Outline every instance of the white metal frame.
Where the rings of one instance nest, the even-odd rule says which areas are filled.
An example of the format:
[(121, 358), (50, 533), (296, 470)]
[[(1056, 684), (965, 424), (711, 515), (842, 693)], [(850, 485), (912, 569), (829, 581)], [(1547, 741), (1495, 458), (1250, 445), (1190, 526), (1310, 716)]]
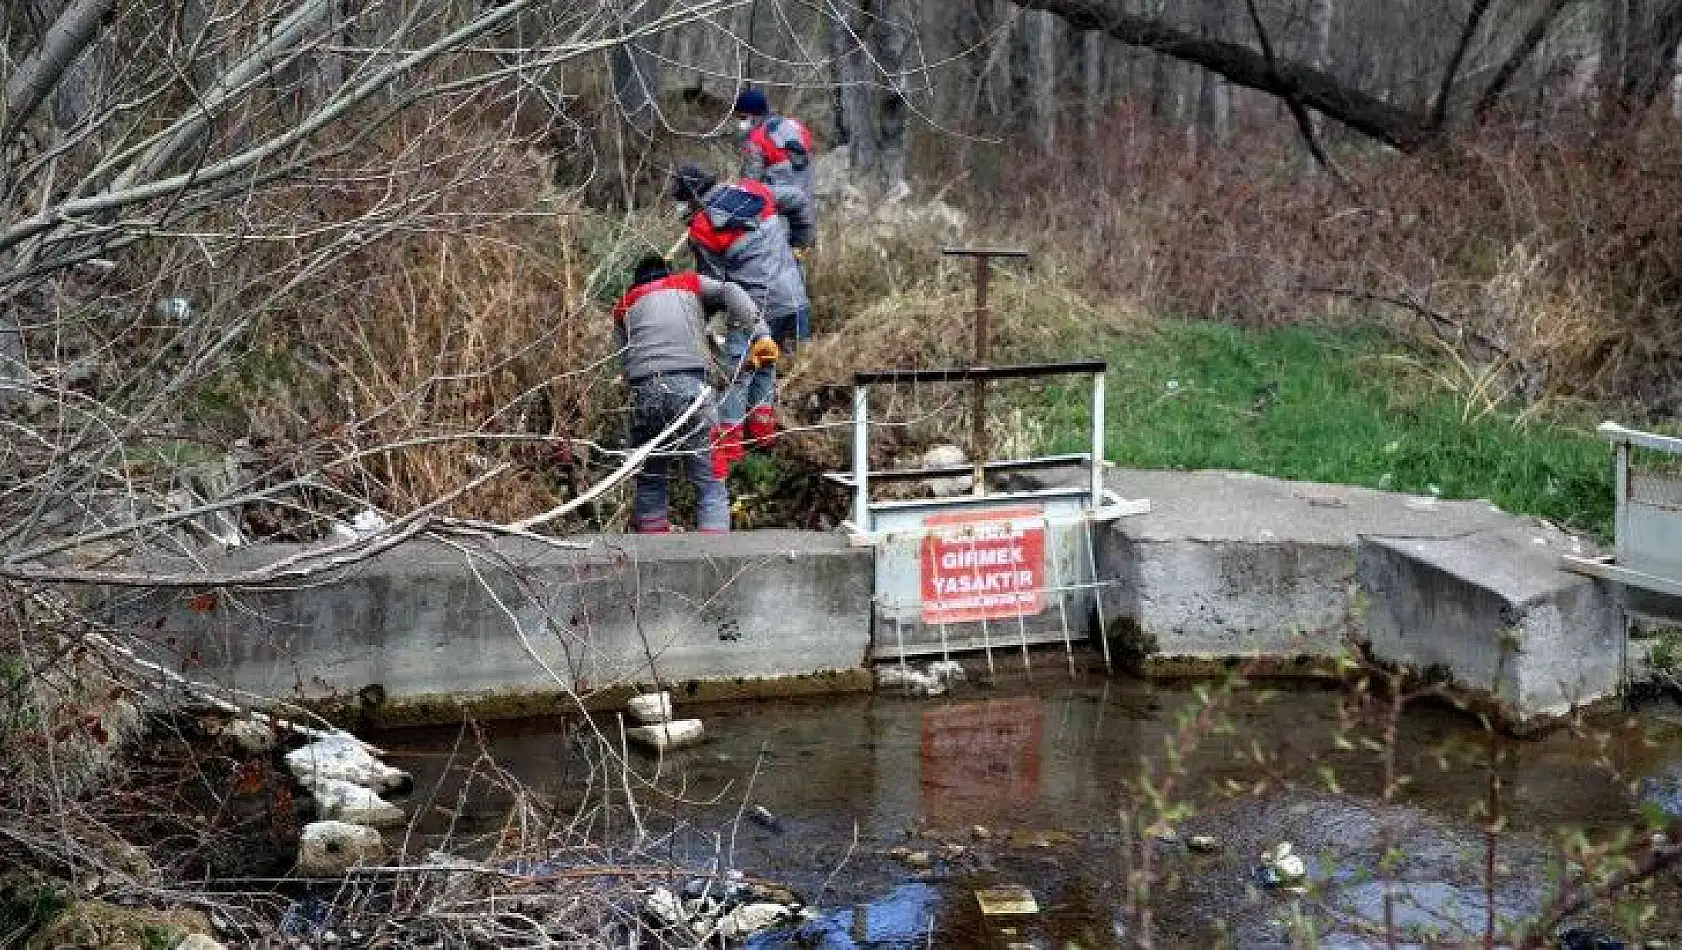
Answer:
[[(870, 472), (869, 463), (871, 412), (869, 389), (874, 385), (892, 385), (912, 374), (861, 374), (854, 387), (851, 471), (826, 475), (829, 480), (852, 490), (851, 518), (842, 525), (853, 545), (873, 547), (877, 552), (877, 590), (875, 597), (879, 620), (892, 622), (894, 637), (877, 656), (905, 663), (908, 657), (937, 654), (947, 658), (954, 649), (984, 649), (991, 671), (994, 649), (1014, 644), (1022, 648), (1024, 668), (1028, 667), (1029, 632), (1022, 617), (1016, 618), (1016, 636), (994, 636), (987, 620), (978, 621), (978, 636), (965, 636), (954, 642), (948, 635), (947, 624), (939, 624), (939, 641), (916, 646), (906, 644), (903, 611), (913, 602), (886, 593), (900, 586), (898, 574), (886, 585), (881, 572), (890, 569), (884, 558), (901, 558), (904, 548), (919, 546), (931, 530), (917, 521), (919, 515), (1030, 504), (1042, 509), (1041, 521), (1050, 537), (1053, 530), (1078, 532), (1079, 562), (1067, 565), (1077, 576), (1062, 576), (1057, 552), (1048, 551), (1049, 584), (1038, 590), (1056, 610), (1053, 637), (1064, 645), (1073, 672), (1072, 632), (1067, 598), (1089, 593), (1100, 627), (1105, 616), (1091, 526), (1124, 516), (1149, 512), (1150, 501), (1124, 499), (1104, 487), (1106, 365), (1093, 361), (1079, 364), (981, 368), (928, 373), (947, 383), (969, 383), (978, 378), (1012, 378), (1016, 375), (1086, 375), (1091, 381), (1089, 452), (1004, 461), (977, 458), (964, 467)], [(884, 477), (905, 480), (959, 476), (973, 471), (975, 484), (970, 494), (939, 498), (871, 500), (872, 483)], [(985, 478), (989, 472), (1059, 467), (1082, 466), (1086, 473), (1084, 484), (1022, 491), (990, 492)], [(1035, 633), (1033, 643), (1048, 643), (1044, 633)], [(1106, 665), (1110, 660), (1107, 642), (1101, 637)]]
[(1634, 446), (1682, 457), (1682, 438), (1630, 429), (1608, 421), (1596, 430), (1614, 446), (1615, 554), (1609, 557), (1589, 558), (1569, 555), (1561, 557), (1565, 569), (1620, 583), (1627, 586), (1675, 597), (1682, 597), (1682, 572), (1674, 567), (1682, 562), (1682, 512), (1630, 498), (1631, 475), (1630, 450)]

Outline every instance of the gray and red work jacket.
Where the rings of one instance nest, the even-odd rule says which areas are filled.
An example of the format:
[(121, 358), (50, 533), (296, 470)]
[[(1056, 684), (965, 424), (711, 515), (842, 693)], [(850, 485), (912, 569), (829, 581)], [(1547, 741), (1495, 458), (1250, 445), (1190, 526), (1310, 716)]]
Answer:
[(740, 175), (742, 179), (760, 181), (772, 187), (796, 187), (806, 199), (809, 210), (815, 210), (814, 175), (812, 166), (813, 142), (810, 130), (796, 119), (774, 115), (758, 120), (749, 131), (743, 146)]
[(688, 242), (701, 273), (740, 285), (752, 298), (767, 319), (787, 316), (809, 307), (802, 272), (791, 248), (810, 246), (813, 237), (809, 202), (797, 188), (769, 186), (755, 180), (717, 184), (701, 197), (688, 221)]
[(770, 336), (768, 327), (746, 291), (735, 284), (684, 271), (632, 287), (619, 301), (613, 309), (616, 334), (622, 350), (621, 360), (627, 380), (634, 385), (661, 373), (702, 372), (712, 377), (715, 367), (706, 327), (706, 314), (724, 308), (730, 331), (746, 333), (751, 340)]

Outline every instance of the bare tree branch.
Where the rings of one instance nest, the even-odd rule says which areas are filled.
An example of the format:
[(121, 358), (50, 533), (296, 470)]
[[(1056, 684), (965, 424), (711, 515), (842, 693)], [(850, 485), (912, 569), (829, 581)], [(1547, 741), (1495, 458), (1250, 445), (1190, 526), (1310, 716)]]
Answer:
[[(1312, 117), (1294, 92), (1289, 92), (1282, 97), (1296, 123), (1305, 145), (1319, 167), (1331, 174), (1334, 180), (1347, 189), (1351, 188), (1350, 183), (1326, 152), (1315, 129)], [(1256, 4), (1255, 0), (1246, 0), (1246, 6), (1268, 69), (1277, 72), (1277, 65), (1271, 42)]]
[(1478, 99), (1472, 114), (1478, 118), (1484, 117), (1494, 108), (1535, 50), (1547, 36), (1553, 24), (1567, 7), (1578, 0), (1549, 0), (1546, 6), (1540, 10), (1525, 33), (1496, 71)]
[(116, 0), (74, 0), (57, 18), (29, 58), (19, 65), (6, 85), (4, 101), (0, 103), (4, 118), (0, 125), (0, 147), (10, 142), (51, 92), (65, 72), (85, 50), (99, 29), (102, 21), (115, 5)]
[(1431, 114), (1431, 125), (1440, 130), (1447, 121), (1451, 96), (1467, 52), (1491, 4), (1491, 0), (1474, 0), (1456, 45), (1444, 72)]
[(1126, 44), (1145, 48), (1214, 71), (1233, 83), (1284, 98), (1295, 97), (1302, 104), (1365, 135), (1405, 152), (1417, 152), (1437, 142), (1440, 129), (1431, 125), (1428, 116), (1390, 104), (1377, 96), (1355, 89), (1325, 71), (1287, 60), (1269, 64), (1267, 57), (1245, 44), (1200, 36), (1168, 25), (1158, 17), (1130, 14), (1118, 0), (1012, 0), (1020, 7), (1056, 13), (1076, 28), (1100, 30)]

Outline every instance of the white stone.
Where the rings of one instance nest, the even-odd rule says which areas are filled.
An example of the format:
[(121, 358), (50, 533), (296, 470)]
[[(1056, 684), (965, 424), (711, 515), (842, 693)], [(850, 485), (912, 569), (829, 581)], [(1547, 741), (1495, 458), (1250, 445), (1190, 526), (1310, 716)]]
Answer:
[(328, 820), (313, 822), (305, 826), (301, 834), (297, 867), (301, 875), (315, 877), (340, 876), (353, 867), (376, 863), (384, 859), (386, 851), (380, 832), (370, 827), (345, 822)]
[(286, 754), (286, 761), (290, 770), (306, 786), (320, 779), (339, 779), (361, 785), (379, 792), (408, 790), (414, 784), (409, 774), (381, 762), (369, 753), (364, 745), (351, 736), (343, 735), (322, 739)]
[(947, 691), (946, 684), (939, 678), (914, 668), (895, 665), (889, 665), (876, 668), (876, 685), (880, 688), (902, 688), (909, 694), (930, 697), (942, 695)]
[(655, 724), (669, 722), (672, 718), (672, 705), (669, 692), (662, 692), (639, 695), (631, 698), (627, 703), (627, 709), (638, 722), (644, 724)]
[[(921, 457), (921, 468), (933, 468), (959, 466), (967, 464), (967, 459), (962, 449), (953, 444), (942, 444), (931, 447)], [(967, 494), (972, 490), (974, 483), (973, 476), (965, 475), (961, 476), (924, 479), (923, 483), (935, 497), (952, 497)]]
[(226, 950), (223, 944), (206, 935), (198, 933), (189, 933), (173, 946), (173, 950)]
[(685, 915), (680, 902), (670, 889), (663, 887), (655, 887), (648, 897), (645, 906), (651, 916), (666, 927), (674, 927), (682, 925), (685, 921)]
[(728, 939), (740, 939), (767, 929), (791, 917), (793, 912), (782, 904), (763, 902), (742, 905), (719, 919), (716, 932)]
[(627, 730), (626, 735), (630, 740), (653, 747), (658, 751), (665, 751), (687, 747), (700, 743), (704, 737), (704, 729), (702, 721), (698, 719), (684, 719), (665, 723), (634, 727)]
[(385, 800), (369, 788), (342, 779), (316, 778), (307, 785), (316, 803), (317, 815), (323, 819), (340, 821), (377, 828), (391, 828), (403, 826), (406, 817), (401, 809)]

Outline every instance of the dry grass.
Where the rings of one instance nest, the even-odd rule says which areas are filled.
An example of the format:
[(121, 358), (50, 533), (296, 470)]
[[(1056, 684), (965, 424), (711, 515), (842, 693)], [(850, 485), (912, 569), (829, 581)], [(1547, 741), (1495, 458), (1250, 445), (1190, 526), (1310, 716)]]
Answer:
[(1520, 133), (1496, 127), (1468, 132), (1455, 153), (1407, 157), (1346, 145), (1339, 150), (1352, 187), (1340, 187), (1327, 176), (1302, 177), (1300, 149), (1285, 127), (1244, 130), (1231, 150), (1190, 156), (1181, 133), (1125, 108), (1111, 118), (1098, 145), (1027, 163), (992, 159), (993, 176), (965, 181), (970, 210), (994, 240), (1014, 240), (1061, 255), (1081, 275), (1074, 283), (1098, 297), (1114, 295), (1158, 314), (1218, 317), (1260, 327), (1384, 312), (1401, 328), (1466, 344), (1471, 360), (1506, 359), (1513, 389), (1530, 401), (1561, 397), (1633, 402), (1644, 415), (1669, 416), (1682, 407), (1682, 371), (1670, 357), (1682, 344), (1676, 316), (1682, 311), (1682, 235), (1671, 220), (1682, 197), (1682, 152), (1672, 119), (1657, 115), (1642, 136), (1608, 143), (1564, 130)]

